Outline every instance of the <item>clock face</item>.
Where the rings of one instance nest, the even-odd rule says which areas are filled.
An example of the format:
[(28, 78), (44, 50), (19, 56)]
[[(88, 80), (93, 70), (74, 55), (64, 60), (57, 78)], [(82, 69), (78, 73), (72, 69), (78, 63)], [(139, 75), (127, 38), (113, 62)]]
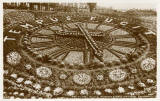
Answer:
[[(144, 84), (136, 74), (142, 71), (153, 71), (155, 68), (155, 60), (148, 56), (151, 47), (149, 41), (144, 34), (146, 30), (145, 28), (133, 22), (135, 20), (130, 21), (126, 18), (121, 18), (110, 16), (104, 16), (96, 14), (62, 13), (58, 13), (56, 14), (51, 14), (50, 16), (38, 17), (31, 21), (21, 22), (14, 25), (8, 26), (4, 28), (4, 43), (5, 69), (10, 71), (12, 76), (14, 77), (13, 72), (14, 71), (16, 75), (19, 74), (24, 81), (24, 77), (23, 72), (29, 80), (24, 86), (32, 80), (36, 83), (41, 83), (32, 87), (35, 89), (41, 89), (41, 84), (43, 83), (47, 86), (50, 86), (55, 92), (50, 96), (57, 97), (57, 95), (65, 96), (64, 91), (69, 96), (75, 94), (73, 90), (65, 91), (65, 89), (69, 89), (73, 85), (77, 91), (81, 90), (82, 95), (85, 94), (89, 94), (86, 92), (92, 92), (91, 96), (95, 96), (101, 92), (95, 89), (102, 89), (109, 94), (113, 94), (112, 89), (114, 89), (114, 85), (119, 86), (129, 86), (131, 81), (132, 82), (140, 85), (140, 89)], [(123, 92), (124, 88), (120, 87), (121, 88), (117, 88), (119, 93)], [(22, 81), (18, 77), (16, 83)], [(44, 94), (40, 94), (35, 92), (35, 93), (44, 96), (48, 96)], [(87, 86), (87, 91), (83, 88)], [(35, 77), (31, 80), (30, 76)], [(17, 73), (20, 71), (23, 73)], [(41, 82), (43, 79), (45, 82)], [(81, 96), (80, 94), (75, 96)], [(149, 57), (146, 59), (144, 58)]]
[[(81, 64), (85, 64), (93, 62), (100, 62), (106, 66), (104, 68), (119, 66), (122, 65), (132, 64), (146, 54), (146, 50), (150, 47), (147, 45), (148, 41), (143, 35), (138, 33), (140, 32), (135, 33), (131, 30), (136, 31), (139, 27), (141, 30), (140, 26), (133, 25), (128, 25), (128, 22), (124, 21), (115, 21), (117, 20), (110, 17), (96, 16), (88, 15), (74, 15), (60, 16), (56, 15), (44, 19), (44, 20), (40, 19), (35, 20), (35, 22), (22, 24), (18, 27), (22, 27), (22, 29), (27, 30), (21, 37), (19, 43), (22, 49), (22, 52), (35, 62), (45, 64), (52, 66), (54, 62), (60, 61), (66, 63), (70, 65)], [(10, 32), (22, 32), (22, 30), (11, 29)], [(50, 20), (48, 24), (45, 20)], [(123, 29), (128, 27), (133, 29)], [(84, 29), (87, 32), (83, 32)], [(110, 66), (110, 63), (114, 64)], [(66, 69), (70, 69), (68, 66)], [(87, 67), (83, 69), (88, 69)], [(80, 26), (76, 25), (79, 24)]]

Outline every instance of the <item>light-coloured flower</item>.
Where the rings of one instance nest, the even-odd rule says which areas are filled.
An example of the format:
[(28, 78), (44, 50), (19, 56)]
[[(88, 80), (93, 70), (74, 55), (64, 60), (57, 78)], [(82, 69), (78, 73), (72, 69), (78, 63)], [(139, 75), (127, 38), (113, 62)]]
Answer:
[(151, 79), (147, 79), (147, 83), (151, 83), (150, 84), (155, 82)]
[(131, 72), (133, 73), (137, 73), (137, 69), (132, 69)]
[(11, 77), (16, 78), (17, 78), (17, 74), (14, 73), (10, 75)]
[(36, 99), (36, 97), (34, 96), (32, 96), (31, 99)]
[(46, 67), (41, 67), (43, 66), (40, 67), (36, 69), (36, 73), (39, 77), (46, 78), (51, 76), (52, 74), (52, 73), (51, 69), (50, 69)]
[(46, 95), (47, 98), (51, 98), (52, 96), (52, 94), (48, 93)]
[(26, 64), (25, 67), (28, 71), (29, 70), (33, 67), (29, 64)]
[(80, 74), (75, 74), (73, 77), (73, 81), (78, 84), (81, 85), (89, 84), (91, 80), (91, 79), (90, 75), (89, 75), (85, 73), (78, 73)]
[(13, 95), (18, 95), (18, 92), (14, 92)]
[(66, 91), (66, 95), (71, 96), (75, 95), (75, 91), (71, 90), (70, 89), (67, 93)]
[(24, 82), (24, 84), (29, 85), (30, 84), (31, 86), (32, 82), (33, 81), (27, 80)]
[(52, 89), (49, 87), (45, 87), (44, 90), (46, 92), (50, 91)]
[(143, 88), (147, 86), (143, 83), (141, 82), (139, 82), (137, 83), (139, 87), (143, 87)]
[(118, 92), (120, 93), (124, 93), (125, 91), (126, 90), (122, 87), (118, 87)]
[(20, 93), (19, 96), (24, 96), (24, 93)]
[(60, 74), (60, 79), (66, 79), (67, 77), (67, 75), (65, 74)]
[(101, 95), (102, 94), (99, 90), (96, 90), (95, 89), (94, 94), (98, 95)]
[(99, 74), (98, 76), (97, 74), (97, 80), (103, 80), (104, 79), (103, 75)]
[(105, 91), (107, 93), (113, 93), (112, 89), (106, 88)]
[(136, 94), (133, 92), (130, 92), (126, 94), (133, 96)]
[(53, 95), (59, 95), (63, 93), (63, 89), (60, 87), (58, 87), (53, 90)]
[(38, 90), (41, 88), (41, 85), (36, 83), (36, 84), (33, 85), (34, 88)]
[(24, 79), (25, 78), (20, 78), (22, 77), (18, 78), (16, 82), (19, 83), (21, 83)]
[(134, 88), (135, 90), (134, 86), (129, 85), (128, 88), (133, 90)]
[(151, 93), (152, 89), (150, 88), (144, 88), (144, 91), (148, 92), (146, 93)]
[(62, 61), (61, 60), (61, 65), (65, 65), (66, 64)]
[(141, 69), (145, 71), (150, 71), (154, 69), (156, 64), (155, 60), (151, 58), (148, 58), (144, 59), (141, 63)]
[(7, 54), (6, 58), (8, 59), (6, 59), (9, 64), (11, 65), (15, 65), (19, 64), (22, 57), (21, 57), (19, 53), (15, 51), (16, 52), (11, 52), (8, 54)]
[(8, 70), (4, 70), (4, 74), (8, 75), (7, 74), (9, 73)]
[(10, 96), (10, 99), (15, 99), (15, 97), (14, 96)]
[(80, 92), (81, 95), (88, 95), (88, 90), (86, 89), (82, 89)]
[(38, 58), (42, 58), (44, 56), (42, 54), (38, 54), (37, 57)]

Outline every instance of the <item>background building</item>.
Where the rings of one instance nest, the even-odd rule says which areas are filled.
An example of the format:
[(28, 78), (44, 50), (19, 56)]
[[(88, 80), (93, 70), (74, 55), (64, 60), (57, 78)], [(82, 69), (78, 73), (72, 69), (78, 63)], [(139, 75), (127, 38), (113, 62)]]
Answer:
[(27, 2), (23, 3), (24, 2), (18, 3), (19, 2), (15, 3), (17, 2), (13, 3), (4, 3), (3, 6), (4, 9), (12, 9), (27, 10), (34, 10), (49, 11), (63, 11), (67, 12), (65, 11), (70, 11), (83, 12), (88, 11), (88, 7), (87, 3), (25, 3)]

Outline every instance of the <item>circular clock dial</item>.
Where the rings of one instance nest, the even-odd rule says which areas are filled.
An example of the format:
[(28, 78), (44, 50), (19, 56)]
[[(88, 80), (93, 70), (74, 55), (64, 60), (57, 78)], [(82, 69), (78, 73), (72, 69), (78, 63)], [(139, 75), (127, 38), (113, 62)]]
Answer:
[[(107, 17), (99, 16), (75, 15), (77, 16), (69, 15), (67, 17), (57, 16), (59, 15), (53, 17), (49, 17), (44, 20), (51, 20), (49, 24), (40, 19), (36, 20), (34, 23), (39, 25), (44, 24), (44, 25), (36, 29), (35, 25), (29, 23), (25, 23), (22, 27), (31, 30), (22, 35), (20, 41), (20, 45), (23, 49), (23, 52), (36, 62), (39, 63), (45, 63), (49, 65), (56, 61), (61, 61), (68, 64), (72, 65), (77, 64), (85, 64), (95, 62), (101, 62), (105, 65), (110, 67), (131, 64), (138, 60), (146, 54), (145, 50), (149, 48), (147, 39), (141, 34), (136, 35), (135, 32), (130, 31), (131, 29), (124, 29), (125, 26), (128, 26), (128, 22), (124, 21), (114, 23), (113, 20), (118, 20)], [(135, 26), (129, 25), (133, 30), (137, 30), (140, 26)], [(110, 66), (110, 63), (114, 64)]]

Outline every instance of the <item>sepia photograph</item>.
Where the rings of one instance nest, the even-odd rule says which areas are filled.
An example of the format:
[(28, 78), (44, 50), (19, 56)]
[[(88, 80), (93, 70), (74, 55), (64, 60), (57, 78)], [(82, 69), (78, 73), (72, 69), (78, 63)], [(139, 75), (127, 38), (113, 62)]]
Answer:
[(108, 3), (106, 2), (52, 2), (3, 2), (3, 72), (4, 70), (3, 78), (3, 99), (41, 99), (70, 98), (147, 98), (155, 98), (157, 95), (157, 47), (157, 13), (155, 4), (148, 3), (138, 4), (124, 4)]

